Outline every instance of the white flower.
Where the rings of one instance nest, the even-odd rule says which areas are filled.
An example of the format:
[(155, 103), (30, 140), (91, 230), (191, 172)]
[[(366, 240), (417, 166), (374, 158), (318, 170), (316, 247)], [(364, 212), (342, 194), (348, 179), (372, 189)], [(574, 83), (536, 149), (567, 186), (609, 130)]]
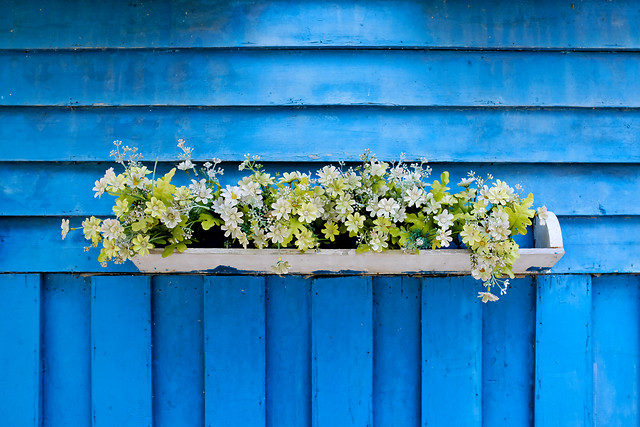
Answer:
[(440, 233), (436, 236), (436, 240), (440, 243), (441, 247), (448, 247), (450, 243), (452, 240), (451, 234), (451, 230), (449, 229), (444, 229), (440, 231)]
[(385, 173), (388, 166), (386, 163), (382, 162), (374, 162), (372, 161), (370, 165), (370, 171), (371, 175), (376, 176), (383, 176)]
[(435, 214), (440, 209), (441, 205), (441, 203), (436, 201), (434, 198), (433, 194), (429, 192), (429, 193), (426, 194), (423, 211), (427, 214)]
[(345, 216), (354, 211), (355, 200), (348, 194), (343, 194), (338, 200), (335, 205), (335, 209), (341, 216)]
[(391, 216), (395, 216), (400, 208), (400, 205), (394, 199), (390, 198), (382, 198), (378, 203), (376, 214), (379, 218), (380, 217), (390, 218)]
[(546, 221), (548, 220), (548, 214), (546, 206), (542, 206), (537, 209), (537, 213), (540, 225), (542, 226), (546, 225)]
[(168, 207), (165, 211), (162, 216), (161, 220), (167, 227), (171, 229), (176, 227), (182, 220), (181, 215), (179, 210), (173, 207)]
[(370, 248), (375, 252), (381, 252), (386, 248), (388, 247), (388, 244), (386, 240), (386, 235), (377, 233), (372, 231), (372, 235), (370, 240), (369, 243)]
[(193, 182), (189, 186), (195, 196), (195, 201), (198, 202), (206, 203), (213, 198), (212, 189), (206, 187), (206, 179), (201, 179), (199, 182), (192, 179), (191, 182)]
[(61, 235), (63, 240), (65, 239), (69, 231), (69, 220), (67, 219), (62, 219), (61, 228)]
[(440, 227), (444, 229), (446, 229), (453, 225), (453, 221), (454, 215), (450, 214), (449, 213), (447, 209), (444, 209), (440, 214), (435, 216), (434, 218), (437, 222)]
[(102, 222), (101, 231), (105, 239), (116, 240), (124, 236), (124, 229), (118, 220), (111, 219), (107, 219)]
[(227, 207), (220, 215), (223, 220), (226, 224), (230, 226), (237, 227), (239, 223), (242, 223), (243, 212), (238, 211), (237, 207)]
[(288, 273), (291, 266), (289, 262), (279, 259), (271, 268), (274, 273), (280, 275), (286, 274)]
[(222, 189), (220, 196), (225, 199), (225, 202), (228, 202), (234, 205), (238, 203), (241, 197), (241, 192), (239, 186), (231, 186), (227, 185), (225, 189)]
[(475, 180), (475, 179), (470, 177), (468, 178), (463, 178), (457, 185), (461, 187), (467, 187), (472, 184)]
[(340, 177), (340, 171), (336, 167), (332, 166), (324, 166), (321, 170), (317, 172), (319, 178), (318, 180), (322, 185), (326, 185), (332, 181)]
[(282, 244), (289, 236), (289, 229), (284, 226), (280, 224), (274, 224), (269, 227), (269, 231), (266, 236), (269, 239), (275, 244)]
[(345, 175), (345, 185), (348, 190), (353, 190), (357, 188), (361, 187), (361, 177), (355, 173), (354, 172), (350, 172)]
[(482, 302), (485, 303), (487, 303), (489, 301), (493, 302), (499, 300), (499, 298), (495, 295), (489, 292), (479, 292), (478, 294), (478, 298), (482, 298)]
[(297, 213), (301, 222), (311, 223), (318, 218), (322, 214), (319, 210), (317, 205), (312, 201), (301, 204), (300, 208), (297, 209)]
[(414, 206), (418, 208), (426, 201), (424, 188), (423, 189), (415, 185), (411, 189), (407, 190), (407, 191), (404, 197), (404, 201), (407, 202), (408, 206)]
[(493, 268), (490, 264), (480, 259), (474, 269), (473, 267), (471, 273), (476, 280), (488, 281), (492, 277)]
[(287, 199), (282, 198), (278, 198), (275, 203), (272, 204), (272, 209), (271, 214), (278, 220), (282, 219), (287, 220), (289, 219), (289, 215), (292, 210), (292, 206), (291, 202)]

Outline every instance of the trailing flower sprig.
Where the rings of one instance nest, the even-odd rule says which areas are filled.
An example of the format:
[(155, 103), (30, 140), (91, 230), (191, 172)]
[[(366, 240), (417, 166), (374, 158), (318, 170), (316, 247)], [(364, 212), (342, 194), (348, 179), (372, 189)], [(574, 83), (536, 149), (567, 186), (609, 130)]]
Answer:
[[(520, 253), (513, 236), (526, 233), (536, 212), (533, 208), (533, 194), (523, 197), (520, 185), (513, 188), (493, 176), (480, 177), (471, 172), (459, 183), (457, 192), (451, 192), (448, 172), (443, 172), (438, 179), (428, 182), (432, 170), (425, 160), (408, 164), (402, 158), (396, 163), (380, 161), (369, 150), (362, 154), (360, 166), (347, 168), (344, 164), (324, 166), (313, 174), (293, 171), (274, 176), (265, 171), (258, 156), (247, 156), (238, 169), (248, 173), (234, 185), (222, 185), (217, 178), (223, 174), (219, 159), (212, 159), (202, 165), (199, 172), (191, 157), (192, 149), (179, 139), (178, 146), (182, 151), (177, 168), (190, 175), (191, 184), (180, 186), (172, 184), (176, 167), (160, 178), (140, 162), (142, 157), (135, 148), (130, 148), (117, 141), (111, 155), (125, 170), (117, 175), (112, 167), (94, 184), (95, 197), (101, 197), (105, 192), (116, 197), (113, 209), (116, 218), (102, 219), (93, 216), (82, 222), (84, 237), (92, 242), (88, 248), (102, 246), (98, 259), (104, 266), (109, 261), (121, 263), (135, 256), (147, 256), (152, 248), (164, 248), (163, 257), (186, 250), (189, 245), (207, 243), (208, 233), (217, 233), (226, 246), (269, 248), (294, 247), (303, 252), (324, 247), (348, 246), (357, 248), (357, 252), (381, 252), (388, 249), (401, 249), (407, 252), (452, 247), (465, 247), (471, 251), (471, 276), (482, 281), (487, 290), (478, 293), (483, 302), (498, 300), (492, 288), (504, 294), (513, 275), (512, 268)], [(286, 274), (291, 265), (280, 257), (272, 268), (276, 274)], [(536, 213), (543, 224), (546, 217), (546, 207), (540, 207)], [(70, 229), (67, 219), (62, 221), (62, 238)]]

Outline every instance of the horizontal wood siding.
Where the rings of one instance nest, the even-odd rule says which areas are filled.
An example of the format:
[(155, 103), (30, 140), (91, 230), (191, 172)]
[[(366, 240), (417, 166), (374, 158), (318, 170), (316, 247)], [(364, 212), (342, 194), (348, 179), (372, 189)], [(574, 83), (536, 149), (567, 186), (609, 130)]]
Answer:
[[(640, 215), (640, 25), (638, 2), (498, 0), (482, 2), (335, 0), (329, 2), (221, 0), (90, 2), (0, 0), (0, 109), (0, 361), (6, 369), (0, 380), (0, 418), (8, 425), (154, 425), (322, 426), (327, 425), (468, 425), (639, 425)], [(177, 137), (195, 147), (195, 159), (223, 158), (228, 184), (242, 176), (235, 168), (247, 152), (261, 155), (269, 171), (314, 170), (324, 162), (354, 162), (367, 147), (386, 160), (428, 158), (435, 174), (448, 169), (456, 180), (471, 170), (520, 184), (560, 217), (566, 254), (547, 276), (517, 278), (498, 304), (482, 305), (476, 297), (479, 284), (467, 277), (310, 277), (177, 275), (141, 276), (131, 263), (101, 267), (79, 231), (60, 240), (60, 219), (69, 217), (73, 228), (89, 215), (110, 216), (111, 197), (94, 198), (91, 187), (111, 164), (112, 140), (138, 146), (151, 165), (157, 158), (159, 174), (169, 169), (177, 154)], [(533, 245), (530, 233), (519, 243)]]

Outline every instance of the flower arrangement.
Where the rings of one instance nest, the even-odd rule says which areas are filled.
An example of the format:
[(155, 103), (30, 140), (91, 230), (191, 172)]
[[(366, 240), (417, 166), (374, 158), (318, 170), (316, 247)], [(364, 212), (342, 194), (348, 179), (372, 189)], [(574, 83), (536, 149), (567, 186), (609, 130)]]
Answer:
[[(142, 164), (139, 152), (116, 141), (111, 155), (124, 169), (120, 174), (109, 168), (103, 177), (95, 182), (95, 197), (101, 197), (105, 192), (117, 198), (113, 207), (115, 218), (101, 219), (93, 216), (82, 222), (84, 237), (92, 242), (88, 248), (102, 246), (98, 260), (105, 266), (108, 261), (123, 262), (136, 255), (145, 256), (154, 248), (164, 248), (163, 256), (169, 256), (175, 251), (182, 252), (192, 245), (216, 245), (267, 248), (295, 247), (303, 252), (324, 247), (356, 247), (358, 252), (379, 252), (393, 248), (411, 252), (455, 246), (468, 248), (471, 253), (472, 277), (482, 281), (486, 289), (477, 295), (485, 302), (499, 300), (490, 288), (506, 293), (514, 261), (519, 258), (518, 246), (512, 236), (526, 233), (536, 212), (532, 209), (533, 194), (523, 197), (521, 186), (512, 187), (490, 175), (483, 179), (472, 172), (458, 184), (459, 191), (451, 192), (448, 172), (442, 172), (439, 180), (427, 181), (432, 171), (425, 161), (408, 164), (401, 158), (396, 164), (380, 161), (367, 150), (361, 157), (361, 165), (353, 167), (326, 165), (313, 174), (296, 171), (273, 175), (265, 171), (257, 156), (247, 155), (238, 170), (249, 172), (235, 185), (222, 185), (218, 178), (223, 172), (220, 159), (213, 159), (198, 168), (191, 159), (192, 149), (179, 139), (179, 164), (162, 177), (155, 177), (155, 171)], [(191, 185), (177, 186), (171, 183), (178, 168), (191, 176)], [(291, 265), (279, 258), (272, 268), (276, 274), (286, 274)], [(70, 231), (68, 219), (62, 220), (62, 238)], [(547, 209), (543, 206), (536, 211), (543, 225)]]

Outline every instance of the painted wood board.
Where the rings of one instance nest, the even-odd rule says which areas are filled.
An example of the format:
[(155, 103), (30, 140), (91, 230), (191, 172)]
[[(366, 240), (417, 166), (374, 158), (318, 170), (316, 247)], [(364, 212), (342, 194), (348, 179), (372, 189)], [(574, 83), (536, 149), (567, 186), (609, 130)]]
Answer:
[(372, 371), (373, 367), (372, 306), (372, 277), (343, 277), (341, 278), (318, 278), (313, 281), (311, 290), (312, 396), (312, 427), (335, 426), (366, 426), (372, 424)]
[(421, 424), (421, 379), (422, 375), (421, 362), (421, 321), (422, 301), (421, 294), (422, 282), (419, 278), (403, 277), (374, 277), (372, 281), (373, 293), (373, 425), (390, 427), (415, 426)]
[(482, 405), (483, 425), (495, 427), (527, 426), (532, 424), (534, 413), (535, 352), (536, 306), (536, 289), (534, 276), (511, 280), (507, 295), (501, 295), (497, 304), (483, 304), (482, 349)]
[(41, 275), (9, 274), (1, 274), (0, 279), (0, 347), (0, 363), (2, 370), (0, 377), (0, 418), (5, 425), (38, 427), (42, 425), (42, 358), (43, 350), (41, 344)]
[(265, 279), (261, 277), (224, 277), (205, 277), (204, 290), (204, 358), (205, 368), (204, 375), (205, 395), (204, 426), (240, 426), (265, 425), (265, 296), (264, 291)]
[(67, 274), (50, 274), (43, 276), (42, 287), (42, 343), (44, 350), (42, 358), (43, 370), (43, 425), (53, 427), (88, 426), (92, 424), (91, 375), (92, 352), (91, 347), (91, 278)]
[(265, 323), (266, 417), (266, 426), (278, 426), (311, 425), (312, 413), (312, 361), (310, 356), (311, 348), (311, 279), (298, 276), (284, 277), (270, 276), (265, 279)]
[(421, 397), (422, 401), (421, 414), (423, 426), (458, 425), (478, 426), (482, 424), (482, 316), (483, 304), (472, 290), (476, 282), (470, 277), (439, 277), (422, 280), (422, 326), (421, 344), (422, 378)]
[(152, 385), (151, 298), (150, 277), (142, 277), (122, 276), (92, 276), (91, 281), (92, 286), (91, 303), (91, 379), (92, 427), (119, 425), (123, 426), (140, 427), (152, 425)]
[(203, 276), (154, 276), (151, 281), (152, 297), (151, 303), (153, 308), (151, 314), (152, 325), (153, 361), (153, 417), (155, 426), (204, 425), (204, 347)]
[(0, 51), (0, 81), (7, 82), (0, 90), (0, 106), (107, 106), (120, 105), (143, 106), (159, 105), (226, 106), (326, 105), (445, 106), (613, 107), (640, 107), (640, 88), (636, 83), (640, 67), (640, 60), (635, 53), (616, 53), (577, 52), (573, 53), (535, 51), (524, 55), (520, 52), (482, 52), (399, 50), (277, 50), (148, 51), (126, 50), (40, 52)]
[(636, 49), (640, 46), (640, 32), (637, 25), (640, 13), (633, 1), (599, 2), (507, 1), (503, 0), (479, 3), (404, 1), (399, 4), (382, 1), (350, 1), (300, 2), (287, 0), (255, 2), (246, 0), (201, 2), (191, 0), (96, 4), (80, 2), (69, 9), (63, 0), (47, 1), (5, 1), (12, 12), (0, 18), (0, 28), (4, 30), (0, 48), (22, 49), (45, 48), (132, 48), (305, 46), (318, 48), (339, 46), (360, 47), (371, 46), (404, 48), (409, 47), (508, 49), (563, 49), (567, 48)]
[(535, 382), (534, 417), (536, 426), (543, 426), (551, 424), (567, 426), (593, 426), (592, 297), (591, 277), (584, 275), (553, 275), (537, 277), (535, 368)]
[(593, 405), (594, 425), (604, 425), (618, 427), (634, 427), (640, 425), (640, 365), (640, 277), (636, 275), (617, 275), (615, 276), (597, 276), (592, 278), (592, 305), (591, 336), (593, 359)]
[(261, 154), (263, 161), (281, 161), (300, 162), (357, 161), (364, 150), (370, 147), (381, 159), (394, 160), (402, 151), (410, 162), (425, 157), (431, 162), (631, 163), (640, 163), (640, 145), (636, 142), (640, 128), (640, 111), (636, 109), (561, 109), (478, 107), (473, 108), (344, 106), (322, 107), (107, 107), (48, 107), (0, 107), (0, 139), (10, 141), (20, 134), (20, 144), (4, 144), (2, 159), (8, 161), (111, 161), (109, 154), (116, 139), (137, 147), (147, 160), (174, 161), (178, 153), (175, 140), (182, 138), (195, 147), (194, 158), (203, 161), (216, 157), (229, 161), (242, 161), (246, 153)]

